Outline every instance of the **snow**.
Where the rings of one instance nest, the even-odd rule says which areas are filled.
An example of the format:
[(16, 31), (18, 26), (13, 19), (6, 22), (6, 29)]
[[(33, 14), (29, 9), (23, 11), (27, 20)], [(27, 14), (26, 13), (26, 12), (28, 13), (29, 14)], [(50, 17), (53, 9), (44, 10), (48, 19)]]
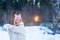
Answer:
[[(39, 30), (39, 27), (26, 27), (26, 37), (27, 35), (26, 39), (29, 40), (54, 40), (53, 36), (54, 37), (53, 35), (44, 34), (43, 35), (44, 31)], [(28, 38), (27, 39), (27, 37), (28, 37)]]
[(0, 31), (0, 40), (10, 40), (9, 35), (7, 31)]
[[(44, 35), (44, 31), (39, 29), (40, 26), (27, 26), (29, 27), (25, 27), (26, 33), (26, 40), (60, 40), (60, 34), (53, 35), (45, 34)], [(0, 40), (10, 40), (10, 39), (9, 35), (7, 31), (4, 31), (0, 30)]]

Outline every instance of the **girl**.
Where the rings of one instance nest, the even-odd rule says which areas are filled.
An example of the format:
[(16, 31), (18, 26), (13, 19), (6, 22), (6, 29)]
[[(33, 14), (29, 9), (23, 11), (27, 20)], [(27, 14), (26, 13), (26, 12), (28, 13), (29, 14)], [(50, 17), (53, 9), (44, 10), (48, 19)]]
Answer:
[(26, 40), (25, 35), (25, 29), (24, 24), (21, 17), (21, 14), (17, 15), (18, 14), (15, 14), (14, 23), (14, 25), (10, 25), (10, 24), (5, 25), (7, 28), (8, 26), (8, 32), (10, 36), (10, 40)]

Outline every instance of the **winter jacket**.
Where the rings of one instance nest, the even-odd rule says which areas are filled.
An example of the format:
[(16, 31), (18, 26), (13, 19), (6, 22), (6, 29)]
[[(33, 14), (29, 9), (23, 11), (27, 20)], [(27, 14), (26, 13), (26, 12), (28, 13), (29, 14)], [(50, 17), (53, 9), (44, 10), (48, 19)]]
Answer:
[(10, 40), (26, 40), (25, 28), (23, 23), (21, 23), (17, 26), (12, 25), (8, 24), (5, 26), (8, 27), (8, 32), (10, 36)]

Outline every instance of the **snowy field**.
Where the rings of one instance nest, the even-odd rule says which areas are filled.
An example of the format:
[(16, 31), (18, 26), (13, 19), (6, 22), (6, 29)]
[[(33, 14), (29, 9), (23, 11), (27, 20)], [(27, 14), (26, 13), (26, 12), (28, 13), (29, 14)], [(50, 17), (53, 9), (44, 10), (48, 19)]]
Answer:
[[(30, 26), (25, 28), (26, 32), (26, 40), (60, 40), (60, 34), (53, 35), (49, 34), (45, 33), (47, 34), (42, 34), (45, 32), (41, 30), (40, 31), (39, 26)], [(9, 40), (9, 38), (10, 40), (9, 35), (7, 31), (1, 31), (0, 29), (0, 40)]]

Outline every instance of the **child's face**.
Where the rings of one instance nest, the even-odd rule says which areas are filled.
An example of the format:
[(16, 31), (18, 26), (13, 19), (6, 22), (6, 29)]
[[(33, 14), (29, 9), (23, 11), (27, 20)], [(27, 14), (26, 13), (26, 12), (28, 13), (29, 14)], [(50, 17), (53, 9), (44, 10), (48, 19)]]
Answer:
[(21, 20), (17, 19), (15, 20), (16, 24), (20, 23), (20, 21)]
[(14, 24), (18, 24), (22, 21), (21, 14), (17, 15), (15, 13)]

